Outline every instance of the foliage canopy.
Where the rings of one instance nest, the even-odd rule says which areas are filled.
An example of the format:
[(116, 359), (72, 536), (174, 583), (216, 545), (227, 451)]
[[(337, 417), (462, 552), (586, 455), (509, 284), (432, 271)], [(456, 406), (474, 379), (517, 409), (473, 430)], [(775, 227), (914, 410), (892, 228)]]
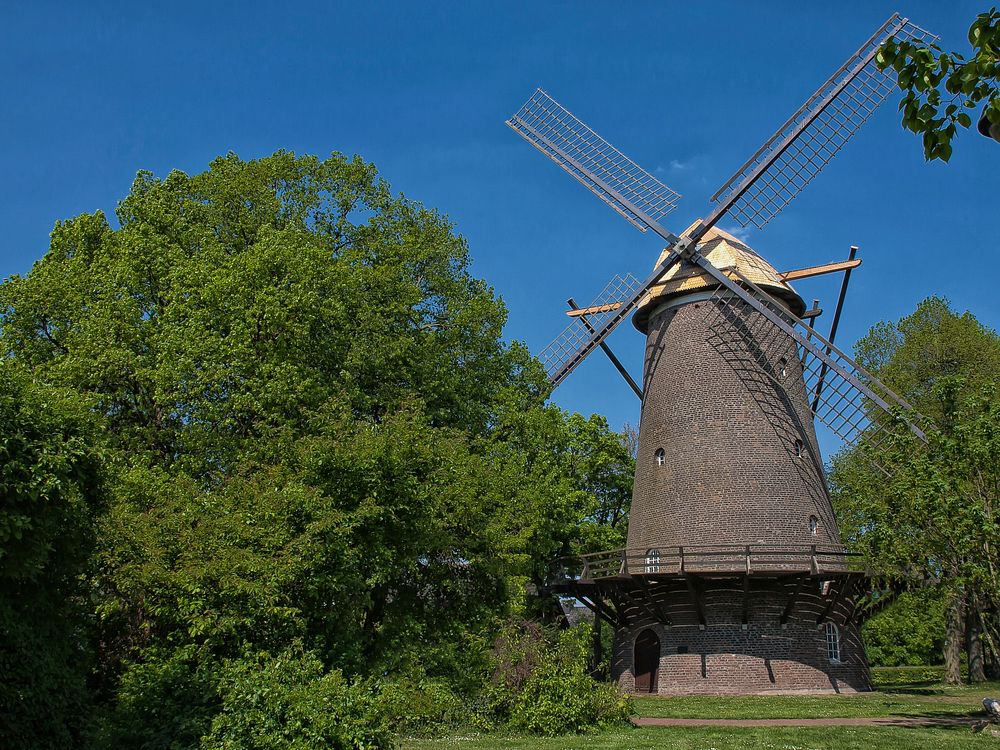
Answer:
[(97, 694), (115, 710), (100, 735), (109, 746), (142, 738), (143, 747), (189, 746), (210, 731), (222, 747), (243, 730), (215, 719), (245, 692), (254, 665), (279, 654), (265, 669), (280, 686), (306, 680), (339, 695), (338, 680), (417, 673), (472, 691), (481, 681), (490, 641), (503, 618), (526, 608), (526, 583), (539, 582), (552, 556), (615, 538), (596, 526), (614, 527), (626, 509), (632, 456), (601, 418), (571, 418), (544, 402), (549, 390), (542, 369), (523, 347), (500, 338), (507, 311), (489, 287), (469, 273), (468, 247), (444, 216), (392, 192), (369, 163), (335, 154), (326, 160), (280, 152), (256, 161), (221, 156), (201, 175), (141, 173), (117, 209), (117, 228), (100, 211), (56, 224), (48, 253), (25, 275), (0, 284), (0, 357), (25, 377), (73, 392), (95, 417), (105, 438), (108, 508), (100, 514), (88, 583), (97, 625)]

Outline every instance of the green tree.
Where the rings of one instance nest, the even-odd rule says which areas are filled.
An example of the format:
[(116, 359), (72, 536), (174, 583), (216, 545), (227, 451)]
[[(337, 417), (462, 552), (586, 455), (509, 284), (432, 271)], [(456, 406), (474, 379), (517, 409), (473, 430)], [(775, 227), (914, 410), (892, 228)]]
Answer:
[(962, 642), (967, 643), (971, 680), (984, 679), (983, 635), (996, 658), (997, 567), (1000, 563), (996, 550), (1000, 529), (995, 514), (1000, 482), (997, 460), (1000, 455), (1000, 407), (995, 386), (1000, 356), (1000, 339), (968, 313), (956, 315), (941, 298), (931, 298), (920, 304), (914, 314), (896, 323), (880, 323), (856, 346), (859, 360), (934, 422), (926, 448), (907, 436), (898, 436), (877, 447), (883, 464), (899, 467), (890, 478), (872, 470), (865, 458), (865, 444), (835, 457), (831, 476), (835, 500), (845, 537), (852, 546), (864, 552), (875, 569), (910, 586), (940, 588), (947, 599), (944, 656), (949, 681), (959, 681)]
[(902, 126), (912, 132), (922, 135), (925, 159), (938, 159), (947, 162), (952, 155), (952, 142), (958, 127), (967, 128), (980, 117), (978, 107), (983, 106), (983, 113), (993, 132), (1000, 132), (1000, 12), (992, 8), (977, 17), (969, 29), (968, 37), (972, 50), (968, 58), (955, 51), (945, 52), (935, 43), (889, 40), (879, 50), (875, 61), (881, 70), (891, 68), (897, 73), (897, 86), (905, 93), (898, 108), (902, 111)]
[(226, 155), (201, 174), (140, 175), (117, 210), (117, 229), (99, 212), (56, 224), (49, 252), (27, 275), (0, 284), (0, 355), (32, 378), (76, 391), (100, 419), (108, 446), (108, 511), (101, 519), (91, 587), (98, 623), (100, 694), (118, 706), (103, 737), (110, 746), (142, 735), (146, 747), (192, 746), (226, 703), (225, 667), (249, 652), (279, 654), (295, 643), (347, 678), (415, 672), (472, 690), (481, 676), (492, 635), (507, 613), (525, 610), (527, 582), (542, 583), (552, 557), (581, 545), (580, 520), (599, 517), (625, 480), (609, 454), (618, 443), (602, 421), (576, 422), (545, 402), (549, 387), (539, 363), (501, 338), (506, 311), (487, 285), (469, 274), (468, 247), (444, 216), (393, 193), (369, 163), (336, 155), (324, 160), (281, 152), (253, 162)]
[(93, 543), (95, 518), (102, 504), (102, 484), (94, 421), (72, 393), (37, 385), (0, 359), (0, 675), (0, 745), (5, 747), (50, 748), (79, 745), (88, 723), (89, 704), (85, 682), (88, 671), (86, 589), (80, 586)]

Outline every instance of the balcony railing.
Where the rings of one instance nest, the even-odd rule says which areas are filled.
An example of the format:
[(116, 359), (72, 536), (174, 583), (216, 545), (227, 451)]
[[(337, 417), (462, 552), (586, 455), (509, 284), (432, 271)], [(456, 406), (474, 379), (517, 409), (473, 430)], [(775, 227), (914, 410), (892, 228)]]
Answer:
[(849, 552), (843, 547), (817, 545), (701, 545), (693, 546), (660, 547), (655, 549), (621, 549), (562, 558), (552, 568), (552, 582), (572, 580), (587, 581), (629, 576), (662, 577), (687, 573), (731, 573), (756, 574), (805, 572), (814, 574), (844, 572), (857, 572), (865, 570), (859, 554)]

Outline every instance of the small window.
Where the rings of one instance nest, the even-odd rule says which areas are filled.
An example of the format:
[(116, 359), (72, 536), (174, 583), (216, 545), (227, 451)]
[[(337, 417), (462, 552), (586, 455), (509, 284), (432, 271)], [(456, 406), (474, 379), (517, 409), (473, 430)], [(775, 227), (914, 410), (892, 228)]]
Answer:
[(811, 514), (808, 521), (809, 531), (812, 536), (817, 536), (818, 534), (819, 521), (817, 517)]
[(825, 625), (825, 636), (827, 653), (828, 659), (832, 662), (841, 662), (840, 634), (839, 629), (835, 623), (828, 621)]
[(655, 460), (657, 466), (663, 466), (665, 463), (665, 452), (663, 448), (658, 448), (655, 453)]
[(804, 444), (802, 440), (796, 439), (794, 443), (794, 455), (797, 457), (801, 457), (805, 454), (805, 449)]
[(645, 564), (645, 573), (660, 573), (660, 553), (659, 549), (654, 548), (647, 550)]
[(779, 378), (784, 379), (787, 375), (787, 365), (788, 363), (787, 358), (783, 357), (779, 360), (778, 367), (778, 372)]

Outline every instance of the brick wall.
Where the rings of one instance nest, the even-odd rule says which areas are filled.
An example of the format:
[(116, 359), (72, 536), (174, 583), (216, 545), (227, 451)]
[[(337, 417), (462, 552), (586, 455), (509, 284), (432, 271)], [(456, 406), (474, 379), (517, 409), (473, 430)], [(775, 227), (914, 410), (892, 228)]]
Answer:
[[(636, 476), (628, 535), (629, 548), (720, 544), (839, 545), (840, 540), (827, 490), (795, 345), (789, 338), (760, 350), (739, 325), (710, 324), (711, 301), (683, 303), (653, 315), (649, 321), (644, 374), (645, 395), (640, 424)], [(774, 371), (786, 371), (779, 383), (762, 372), (760, 360), (767, 360)], [(665, 465), (658, 465), (654, 456), (661, 447), (665, 452)], [(810, 516), (819, 521), (815, 536), (810, 529)]]
[[(818, 582), (810, 580), (810, 587), (796, 591), (794, 581), (755, 581), (749, 597), (748, 623), (742, 624), (743, 598), (738, 581), (708, 582), (703, 593), (706, 624), (700, 627), (690, 595), (680, 587), (667, 587), (658, 604), (674, 623), (669, 627), (637, 608), (630, 610), (629, 625), (616, 631), (611, 673), (625, 691), (634, 691), (633, 659), (635, 638), (648, 627), (660, 640), (658, 694), (723, 694), (821, 692), (851, 692), (871, 690), (867, 661), (850, 597), (836, 597), (836, 584), (823, 593)], [(841, 656), (839, 663), (828, 659), (825, 622), (834, 622), (839, 629)], [(781, 620), (790, 596), (795, 596), (795, 604), (783, 626)], [(826, 612), (823, 622), (816, 621)]]

